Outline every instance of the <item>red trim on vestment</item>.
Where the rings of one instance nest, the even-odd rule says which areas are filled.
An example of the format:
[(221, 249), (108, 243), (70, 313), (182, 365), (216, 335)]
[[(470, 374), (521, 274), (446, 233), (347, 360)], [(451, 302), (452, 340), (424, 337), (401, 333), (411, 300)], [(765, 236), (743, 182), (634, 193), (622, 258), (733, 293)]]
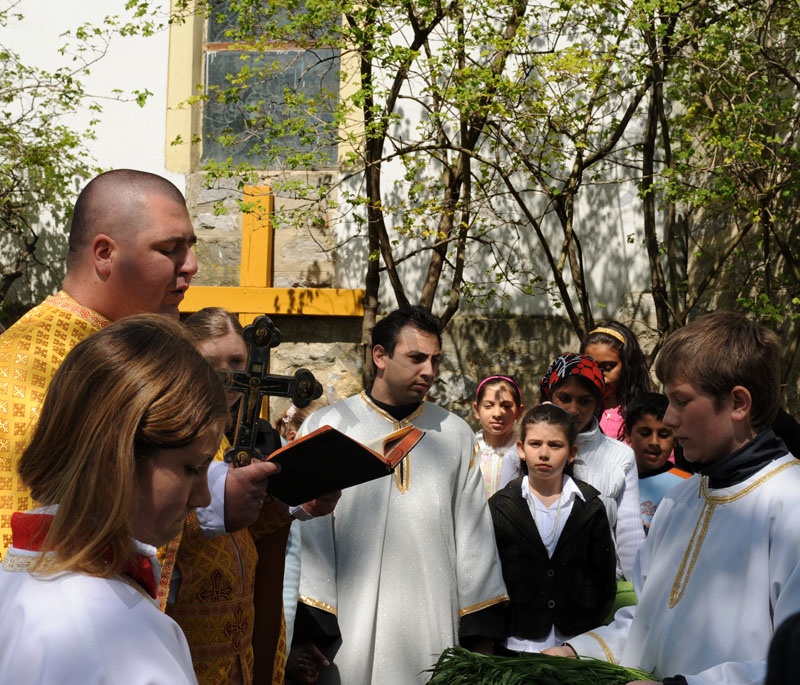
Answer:
[[(37, 552), (42, 552), (42, 547), (54, 519), (53, 515), (21, 512), (14, 512), (11, 517), (11, 522), (13, 546), (16, 549)], [(155, 599), (157, 595), (157, 584), (151, 558), (141, 553), (125, 565), (123, 572), (134, 580)]]

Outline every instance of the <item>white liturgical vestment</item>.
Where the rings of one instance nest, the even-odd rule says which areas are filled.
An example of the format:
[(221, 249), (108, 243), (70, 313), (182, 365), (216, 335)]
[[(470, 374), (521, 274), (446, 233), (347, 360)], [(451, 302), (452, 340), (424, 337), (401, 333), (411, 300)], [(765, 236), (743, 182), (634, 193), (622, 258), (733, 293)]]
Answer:
[(301, 429), (305, 434), (327, 423), (364, 444), (411, 422), (426, 433), (391, 475), (344, 490), (333, 514), (304, 523), (302, 534), (300, 602), (336, 614), (343, 641), (330, 667), (321, 669), (320, 683), (340, 683), (350, 685), (410, 685), (428, 682), (430, 669), (443, 649), (458, 643), (459, 618), (507, 599), (472, 431), (462, 419), (428, 402), (399, 423), (361, 394), (315, 412)]
[(678, 484), (664, 497), (655, 514), (650, 531), (637, 559), (634, 583), (639, 600), (638, 606), (620, 608), (613, 623), (568, 641), (577, 653), (645, 669), (662, 678), (682, 674), (690, 685), (756, 685), (764, 681), (769, 643), (775, 628), (800, 609), (800, 461), (789, 455), (775, 460), (739, 484), (711, 490), (707, 485), (707, 478), (696, 475)]
[(179, 685), (196, 684), (189, 648), (178, 625), (159, 610), (157, 602), (142, 592), (135, 582), (116, 577), (100, 578), (72, 572), (49, 575), (25, 570), (37, 555), (11, 547), (7, 552), (0, 573), (0, 685)]

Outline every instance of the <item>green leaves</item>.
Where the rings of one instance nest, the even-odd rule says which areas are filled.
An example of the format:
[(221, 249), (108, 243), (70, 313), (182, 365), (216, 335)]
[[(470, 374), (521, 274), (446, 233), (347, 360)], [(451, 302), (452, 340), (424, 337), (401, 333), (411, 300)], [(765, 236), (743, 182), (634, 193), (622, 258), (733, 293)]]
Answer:
[[(515, 297), (514, 307), (560, 307), (578, 333), (585, 329), (600, 301), (612, 310), (626, 297), (598, 263), (616, 265), (615, 250), (626, 251), (638, 275), (625, 287), (654, 295), (658, 330), (663, 334), (721, 300), (770, 316), (792, 316), (791, 295), (800, 291), (800, 151), (799, 13), (791, 0), (682, 3), (677, 0), (464, 0), (443, 4), (434, 0), (230, 0), (212, 5), (224, 18), (223, 39), (241, 43), (253, 56), (207, 90), (207, 108), (219, 107), (218, 150), (212, 153), (205, 138), (209, 181), (258, 169), (270, 169), (270, 184), (294, 197), (315, 198), (286, 220), (308, 224), (313, 216), (331, 217), (342, 244), (360, 244), (388, 278), (399, 302), (421, 296), (425, 306), (446, 302), (449, 315), (461, 305), (488, 307)], [(296, 79), (330, 77), (315, 93), (298, 88), (269, 89), (266, 84), (291, 72), (290, 59), (271, 71), (254, 67), (261, 54), (294, 50), (311, 55)], [(642, 211), (617, 234), (608, 227), (623, 220), (619, 198)], [(243, 83), (256, 82), (267, 94), (247, 95)], [(245, 165), (232, 153), (252, 142)], [(758, 296), (764, 291), (777, 308), (767, 311)]]
[[(102, 100), (109, 98), (132, 101), (142, 107), (151, 95), (148, 89), (134, 90), (131, 94), (116, 90), (102, 96), (87, 92), (83, 79), (97, 61), (103, 58), (111, 40), (122, 36), (149, 35), (167, 19), (157, 20), (150, 3), (130, 1), (126, 4), (130, 14), (106, 17), (97, 25), (83, 24), (64, 34), (65, 44), (56, 50), (64, 58), (60, 67), (45, 69), (23, 62), (19, 53), (0, 44), (0, 300), (4, 300), (13, 284), (23, 278), (26, 283), (26, 297), (34, 301), (53, 289), (61, 281), (68, 224), (77, 187), (100, 171), (87, 152), (87, 143), (95, 139), (95, 128), (102, 113)], [(22, 14), (0, 9), (0, 28), (13, 32), (15, 23), (23, 18)], [(79, 129), (72, 124), (74, 115), (89, 112), (89, 120)]]
[(554, 685), (561, 683), (571, 685), (622, 685), (639, 680), (654, 680), (653, 675), (642, 670), (627, 668), (586, 657), (574, 658), (556, 657), (538, 653), (524, 654), (512, 657), (489, 656), (472, 652), (460, 647), (452, 647), (443, 652), (433, 669), (428, 685)]

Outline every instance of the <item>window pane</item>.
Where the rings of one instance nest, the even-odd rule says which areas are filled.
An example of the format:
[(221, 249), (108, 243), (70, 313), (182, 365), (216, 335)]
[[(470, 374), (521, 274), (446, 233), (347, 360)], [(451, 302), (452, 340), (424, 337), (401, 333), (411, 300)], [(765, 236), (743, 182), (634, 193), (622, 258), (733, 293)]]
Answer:
[[(249, 7), (247, 15), (242, 17), (243, 23), (247, 26), (244, 37), (237, 35), (236, 11), (230, 9), (230, 0), (222, 0), (215, 3), (209, 15), (207, 25), (207, 43), (227, 43), (241, 41), (250, 43), (260, 39), (280, 40), (285, 43), (293, 42), (320, 45), (330, 44), (330, 37), (342, 18), (334, 11), (334, 16), (326, 18), (319, 16), (313, 21), (297, 22), (298, 17), (306, 12), (304, 0), (287, 0), (280, 6), (266, 4), (263, 8)], [(290, 19), (294, 20), (295, 26), (290, 32)]]
[[(298, 157), (304, 155), (305, 165), (315, 168), (335, 167), (337, 159), (332, 111), (337, 102), (339, 86), (339, 49), (320, 48), (313, 50), (278, 50), (261, 53), (236, 51), (209, 52), (206, 58), (206, 79), (209, 101), (204, 105), (203, 122), (203, 160), (233, 158), (235, 162), (248, 162), (265, 169), (296, 165)], [(247, 76), (232, 92), (232, 78), (240, 74)], [(301, 103), (300, 107), (290, 108), (286, 99)]]

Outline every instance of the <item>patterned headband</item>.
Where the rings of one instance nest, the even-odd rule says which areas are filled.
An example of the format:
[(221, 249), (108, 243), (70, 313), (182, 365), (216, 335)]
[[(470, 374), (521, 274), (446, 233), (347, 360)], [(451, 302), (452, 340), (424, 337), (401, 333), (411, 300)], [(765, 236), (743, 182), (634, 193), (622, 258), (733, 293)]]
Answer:
[(604, 334), (612, 337), (619, 341), (623, 346), (626, 344), (626, 340), (623, 334), (613, 329), (606, 327), (598, 327), (588, 333), (591, 335), (598, 333)]
[(479, 395), (481, 390), (487, 383), (495, 381), (504, 381), (510, 384), (517, 394), (517, 402), (522, 403), (522, 395), (521, 390), (517, 382), (508, 376), (498, 375), (493, 375), (485, 378), (478, 384), (476, 391), (476, 400)]
[(557, 384), (574, 376), (582, 377), (589, 381), (598, 391), (601, 399), (595, 410), (595, 415), (599, 417), (602, 413), (605, 397), (605, 386), (601, 369), (596, 361), (590, 356), (569, 352), (562, 354), (554, 360), (547, 372), (540, 381), (541, 400), (552, 400), (552, 390)]

